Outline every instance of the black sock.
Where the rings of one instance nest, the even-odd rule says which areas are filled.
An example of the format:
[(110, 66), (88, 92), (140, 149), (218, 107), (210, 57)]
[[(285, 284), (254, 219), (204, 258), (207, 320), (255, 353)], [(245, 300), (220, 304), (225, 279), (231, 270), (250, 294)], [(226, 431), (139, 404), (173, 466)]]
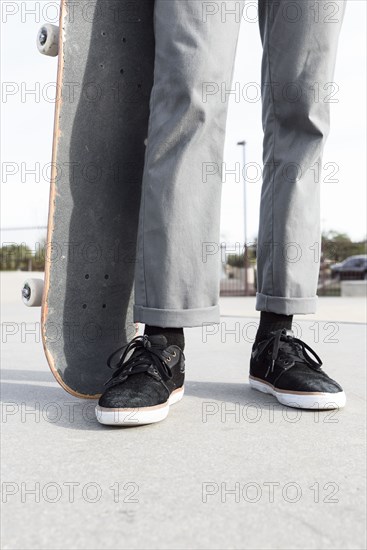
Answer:
[(290, 330), (292, 326), (293, 315), (289, 315), (277, 314), (270, 312), (265, 312), (261, 311), (260, 318), (260, 322), (256, 336), (255, 340), (254, 345), (264, 339), (268, 336), (270, 332), (284, 328)]
[(179, 346), (184, 351), (185, 344), (184, 333), (183, 328), (161, 327), (153, 326), (145, 324), (145, 329), (143, 333), (149, 336), (153, 335), (162, 334), (167, 338), (168, 345), (175, 345)]

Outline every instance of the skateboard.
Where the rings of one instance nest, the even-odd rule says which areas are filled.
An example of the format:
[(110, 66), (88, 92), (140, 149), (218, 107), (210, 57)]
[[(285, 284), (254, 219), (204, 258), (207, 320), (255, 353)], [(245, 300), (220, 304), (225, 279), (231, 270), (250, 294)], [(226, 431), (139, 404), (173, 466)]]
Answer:
[(58, 55), (57, 92), (55, 111), (47, 239), (45, 250), (45, 280), (27, 279), (22, 290), (23, 302), (29, 306), (41, 306), (42, 337), (45, 354), (52, 372), (62, 387), (74, 396), (96, 398), (103, 392), (104, 384), (111, 374), (106, 365), (107, 358), (113, 351), (127, 343), (136, 333), (132, 312), (135, 257), (142, 178), (149, 114), (149, 101), (153, 82), (154, 60), (153, 0), (126, 0), (61, 0), (59, 27), (47, 24), (38, 32), (37, 43), (40, 52), (51, 57)]

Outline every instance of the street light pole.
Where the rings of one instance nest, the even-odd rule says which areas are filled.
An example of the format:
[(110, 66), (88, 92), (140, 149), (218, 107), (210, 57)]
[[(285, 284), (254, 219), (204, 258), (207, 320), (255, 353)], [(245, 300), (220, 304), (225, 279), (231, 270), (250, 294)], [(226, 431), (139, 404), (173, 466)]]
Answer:
[(244, 141), (237, 142), (237, 145), (242, 146), (243, 150), (243, 203), (244, 209), (243, 207), (244, 219), (244, 295), (246, 296), (249, 294), (248, 289), (248, 268), (247, 245), (247, 200), (246, 177), (246, 168), (245, 170), (246, 162), (246, 141), (242, 140)]

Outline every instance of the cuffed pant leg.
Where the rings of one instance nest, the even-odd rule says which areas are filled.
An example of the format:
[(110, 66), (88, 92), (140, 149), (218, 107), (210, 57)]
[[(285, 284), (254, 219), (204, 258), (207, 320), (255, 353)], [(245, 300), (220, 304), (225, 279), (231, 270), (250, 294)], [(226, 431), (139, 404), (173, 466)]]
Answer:
[(198, 0), (155, 0), (155, 26), (156, 48), (154, 83), (151, 98), (151, 107), (140, 212), (135, 280), (134, 321), (160, 326), (198, 326), (202, 323), (219, 323), (219, 288), (220, 258), (219, 233), (221, 190), (221, 165), (223, 152), (228, 94), (224, 91), (230, 89), (238, 34), (241, 17), (241, 2), (202, 2)]
[(314, 313), (316, 309), (320, 251), (320, 191), (322, 150), (329, 131), (329, 105), (336, 88), (333, 83), (334, 70), (338, 39), (344, 13), (345, 1), (337, 0), (331, 3), (326, 0), (321, 0), (315, 3), (307, 0), (259, 0), (259, 13), (260, 29), (263, 45), (262, 80), (264, 147), (263, 155), (264, 172), (261, 198), (257, 261), (258, 289), (256, 309), (288, 315)]

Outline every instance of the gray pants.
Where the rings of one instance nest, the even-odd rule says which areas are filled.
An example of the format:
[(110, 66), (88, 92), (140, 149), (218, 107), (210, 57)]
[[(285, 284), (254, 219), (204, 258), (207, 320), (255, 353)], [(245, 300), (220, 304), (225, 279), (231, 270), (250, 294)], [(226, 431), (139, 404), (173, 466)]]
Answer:
[[(228, 94), (222, 94), (223, 85), (230, 90), (243, 2), (203, 2), (199, 0), (155, 0), (156, 59), (140, 213), (135, 284), (134, 320), (138, 322), (165, 327), (187, 327), (219, 322), (219, 278), (220, 274), (219, 231), (221, 195), (221, 166), (225, 133)], [(263, 49), (262, 74), (263, 127), (264, 131), (263, 156), (264, 165), (257, 253), (257, 310), (286, 314), (315, 313), (320, 249), (320, 176), (321, 156), (329, 128), (329, 102), (333, 95), (333, 76), (338, 39), (346, 1), (308, 0), (259, 0), (259, 20)]]

